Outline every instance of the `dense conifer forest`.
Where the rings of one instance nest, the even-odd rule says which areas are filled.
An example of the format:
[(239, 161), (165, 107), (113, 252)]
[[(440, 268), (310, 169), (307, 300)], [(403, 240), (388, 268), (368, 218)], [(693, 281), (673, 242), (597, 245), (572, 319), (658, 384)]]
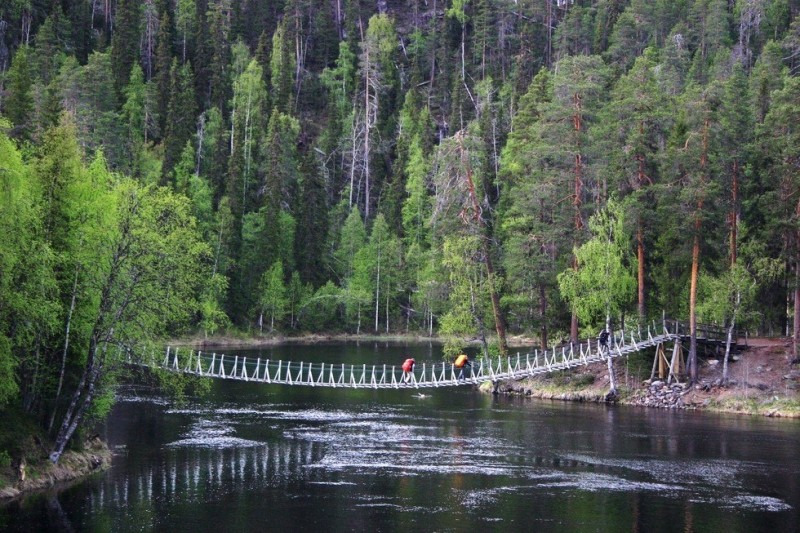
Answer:
[(667, 316), (772, 334), (794, 334), (800, 326), (800, 0), (4, 0), (0, 13), (0, 400), (33, 414), (56, 439), (57, 454), (85, 417), (100, 415), (110, 402), (120, 354), (166, 334), (214, 334), (234, 330), (260, 335), (317, 332), (440, 334), (456, 349), (465, 337), (480, 339), (487, 353), (504, 353), (507, 334), (533, 335), (542, 347), (596, 333), (608, 320), (613, 328)]

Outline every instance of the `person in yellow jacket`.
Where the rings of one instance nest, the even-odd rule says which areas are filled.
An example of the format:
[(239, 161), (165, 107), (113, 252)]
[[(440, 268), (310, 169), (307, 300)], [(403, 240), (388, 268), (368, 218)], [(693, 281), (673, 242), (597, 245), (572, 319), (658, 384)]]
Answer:
[(459, 369), (459, 373), (458, 378), (459, 380), (464, 378), (464, 372), (465, 368), (470, 367), (471, 364), (467, 355), (465, 354), (461, 354), (456, 357), (454, 362), (454, 366)]

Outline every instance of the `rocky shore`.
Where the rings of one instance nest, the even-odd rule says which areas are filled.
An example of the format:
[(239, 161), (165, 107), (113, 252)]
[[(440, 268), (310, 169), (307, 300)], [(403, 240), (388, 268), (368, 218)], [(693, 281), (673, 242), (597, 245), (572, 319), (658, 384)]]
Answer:
[[(642, 379), (645, 373), (649, 376), (652, 354), (640, 354), (637, 360), (615, 360), (619, 395), (611, 401), (618, 404), (664, 409), (694, 409), (775, 417), (800, 418), (800, 364), (791, 357), (791, 343), (784, 339), (749, 339), (747, 347), (731, 359), (728, 380), (723, 383), (720, 357), (700, 358), (698, 381), (693, 386), (684, 381), (679, 383), (658, 379)], [(605, 364), (597, 364), (557, 374), (495, 384), (485, 384), (481, 390), (502, 394), (514, 394), (543, 399), (600, 403), (609, 401), (606, 395), (609, 389), (609, 381)]]
[(27, 494), (66, 484), (84, 478), (88, 475), (101, 471), (110, 467), (112, 454), (108, 447), (100, 438), (94, 437), (87, 441), (82, 451), (68, 451), (64, 453), (57, 464), (53, 465), (45, 455), (37, 456), (33, 459), (17, 459), (9, 467), (5, 468), (0, 477), (0, 503), (6, 502)]

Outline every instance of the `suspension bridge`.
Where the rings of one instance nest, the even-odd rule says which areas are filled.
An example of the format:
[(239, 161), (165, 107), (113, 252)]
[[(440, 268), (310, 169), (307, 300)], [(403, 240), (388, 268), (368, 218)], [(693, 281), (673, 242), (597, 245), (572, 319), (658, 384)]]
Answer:
[[(404, 372), (400, 365), (380, 365), (332, 363), (317, 363), (263, 359), (259, 357), (229, 356), (221, 354), (167, 347), (161, 362), (152, 357), (150, 362), (130, 361), (135, 364), (205, 377), (271, 384), (317, 387), (387, 389), (449, 387), (518, 379), (573, 368), (624, 356), (685, 338), (688, 334), (686, 326), (680, 322), (664, 320), (661, 326), (651, 325), (645, 330), (612, 332), (604, 347), (594, 338), (575, 344), (568, 344), (548, 350), (503, 357), (477, 358), (466, 368), (458, 368), (452, 363), (422, 363), (415, 366), (412, 372)], [(698, 340), (719, 343), (723, 338), (721, 328), (698, 326)]]

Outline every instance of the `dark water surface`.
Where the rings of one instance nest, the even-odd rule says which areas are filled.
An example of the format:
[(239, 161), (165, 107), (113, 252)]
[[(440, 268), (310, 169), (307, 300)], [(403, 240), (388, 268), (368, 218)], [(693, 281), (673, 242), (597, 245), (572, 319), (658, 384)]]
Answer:
[[(709, 532), (800, 531), (800, 421), (540, 401), (484, 395), (469, 387), (414, 391), (324, 389), (215, 381), (211, 397), (176, 407), (163, 397), (123, 392), (106, 426), (106, 435), (117, 454), (112, 470), (70, 488), (0, 508), (0, 529), (31, 531), (353, 531), (661, 531)], [(342, 345), (284, 346), (261, 351), (260, 357), (332, 363), (400, 363), (407, 353), (421, 360), (439, 360), (438, 346), (365, 343)]]

